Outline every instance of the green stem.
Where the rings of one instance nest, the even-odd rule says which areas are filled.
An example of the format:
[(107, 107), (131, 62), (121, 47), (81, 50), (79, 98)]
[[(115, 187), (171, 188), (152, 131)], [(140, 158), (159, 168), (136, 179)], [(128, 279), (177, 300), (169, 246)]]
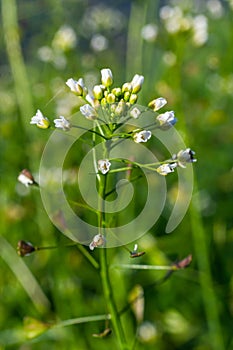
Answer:
[(92, 316), (82, 317), (76, 318), (62, 321), (54, 325), (53, 324), (53, 328), (56, 328), (68, 326), (90, 322), (94, 322), (99, 321), (111, 319), (110, 315), (94, 315), (96, 316)]
[[(107, 249), (101, 247), (100, 252), (100, 273), (106, 305), (108, 306), (111, 317), (113, 327), (117, 339), (121, 349), (126, 350), (128, 349), (123, 329), (119, 315), (117, 309), (114, 297), (110, 279), (107, 258)], [(99, 177), (99, 195), (100, 199), (99, 204), (99, 209), (102, 214), (100, 215), (99, 220), (100, 231), (104, 234), (104, 227), (103, 227), (105, 220), (105, 197), (106, 187), (107, 175), (103, 177)]]
[(112, 324), (121, 349), (123, 350), (127, 350), (128, 348), (126, 342), (124, 333), (115, 302), (111, 285), (110, 280), (108, 267), (107, 260), (107, 249), (103, 248), (101, 249), (100, 250), (100, 263), (101, 269), (100, 267), (101, 278), (103, 289), (105, 299), (108, 306), (111, 317)]
[(77, 248), (85, 257), (92, 265), (95, 269), (99, 269), (99, 265), (98, 263), (87, 250), (88, 249), (85, 249), (83, 245), (79, 244), (76, 245)]

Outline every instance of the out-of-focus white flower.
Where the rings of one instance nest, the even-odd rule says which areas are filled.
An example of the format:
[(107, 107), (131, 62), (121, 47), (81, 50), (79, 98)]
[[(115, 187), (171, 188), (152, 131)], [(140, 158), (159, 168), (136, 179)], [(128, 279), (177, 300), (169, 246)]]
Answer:
[(182, 150), (178, 152), (177, 156), (174, 155), (173, 158), (177, 157), (178, 165), (183, 168), (186, 168), (186, 163), (192, 163), (197, 161), (198, 160), (194, 158), (195, 152), (193, 151), (189, 148), (185, 149), (187, 150)]
[(172, 163), (168, 164), (163, 164), (159, 166), (156, 170), (159, 174), (165, 176), (170, 173), (173, 172), (175, 171), (173, 170), (177, 167), (177, 163)]
[(113, 83), (113, 76), (111, 70), (108, 68), (106, 68), (101, 70), (101, 78), (102, 84), (106, 87), (110, 87)]
[(88, 104), (86, 104), (80, 107), (80, 111), (87, 119), (92, 120), (96, 119), (97, 117), (97, 113), (95, 109), (91, 106)]
[(135, 74), (131, 82), (132, 89), (132, 93), (134, 94), (140, 91), (143, 83), (144, 81), (144, 76), (137, 74)]
[(177, 119), (176, 119), (173, 111), (168, 111), (164, 113), (159, 115), (156, 119), (157, 119), (160, 125), (159, 126), (160, 129), (163, 130), (167, 130), (173, 126), (177, 121)]
[(98, 170), (103, 174), (109, 173), (107, 172), (110, 170), (111, 162), (107, 159), (100, 159), (102, 160), (98, 160)]
[(94, 51), (99, 52), (106, 50), (108, 47), (108, 41), (106, 37), (100, 34), (96, 34), (91, 38), (90, 45), (91, 47)]
[(135, 119), (139, 118), (140, 114), (141, 116), (141, 110), (140, 112), (139, 108), (135, 107), (131, 109), (129, 113), (130, 117), (134, 118)]
[(138, 143), (142, 143), (142, 142), (144, 143), (148, 141), (151, 137), (151, 132), (149, 131), (144, 130), (142, 131), (141, 131), (137, 133), (135, 133), (133, 137), (135, 142)]
[(152, 342), (156, 339), (158, 335), (158, 331), (155, 325), (148, 321), (144, 321), (143, 324), (142, 322), (138, 328), (138, 337), (142, 343), (148, 343)]
[(165, 6), (161, 8), (160, 13), (160, 17), (164, 22), (166, 30), (170, 33), (173, 34), (178, 33), (176, 32), (180, 31), (182, 18), (183, 18), (183, 14), (181, 9), (177, 6), (173, 7), (167, 6)]
[(66, 81), (66, 85), (70, 88), (70, 90), (78, 95), (78, 96), (82, 96), (85, 92), (86, 90), (83, 79), (81, 78), (77, 81), (72, 78), (70, 78)]
[(155, 99), (150, 102), (149, 102), (148, 106), (154, 111), (156, 111), (160, 109), (165, 105), (167, 104), (167, 100), (165, 98), (161, 97), (160, 97), (156, 99)]
[(49, 62), (53, 61), (54, 57), (54, 54), (52, 49), (48, 46), (43, 46), (39, 48), (37, 52), (39, 59), (44, 62)]
[(161, 8), (160, 13), (160, 17), (164, 22), (165, 27), (168, 32), (172, 34), (176, 34), (178, 32), (182, 31), (186, 31), (190, 29), (192, 25), (192, 20), (191, 16), (185, 16), (183, 13), (182, 9), (178, 6), (170, 7), (172, 6), (165, 6)]
[(205, 44), (207, 42), (208, 38), (208, 21), (206, 16), (202, 15), (197, 15), (193, 20), (193, 41), (196, 46), (201, 46)]
[(23, 169), (19, 175), (17, 179), (18, 179), (19, 183), (20, 182), (27, 187), (31, 185), (38, 185), (35, 180), (33, 176), (29, 170), (25, 169)]
[(216, 0), (208, 0), (206, 5), (208, 10), (214, 18), (221, 18), (224, 12), (223, 7), (220, 1)]
[(229, 0), (229, 5), (231, 9), (232, 11), (233, 9), (233, 0)]
[(168, 66), (174, 66), (176, 63), (177, 59), (176, 55), (172, 52), (170, 51), (168, 51), (164, 53), (162, 58), (164, 63)]
[(65, 120), (64, 116), (60, 116), (59, 118), (54, 120), (55, 127), (59, 129), (61, 129), (65, 131), (66, 131), (70, 130), (71, 126), (70, 122), (66, 119)]
[(158, 32), (158, 28), (157, 25), (151, 23), (144, 26), (143, 27), (141, 31), (141, 35), (144, 40), (150, 42), (154, 42), (156, 40)]
[(42, 113), (39, 109), (38, 109), (36, 113), (36, 115), (31, 118), (30, 124), (36, 124), (39, 128), (46, 129), (50, 126), (50, 122), (49, 121)]
[(75, 47), (77, 43), (77, 37), (75, 32), (74, 29), (69, 26), (65, 25), (61, 27), (60, 28), (56, 33), (52, 42), (52, 47), (56, 50), (67, 51)]
[(103, 235), (102, 234), (98, 234), (96, 235), (95, 235), (92, 241), (89, 246), (90, 250), (93, 250), (97, 247), (103, 246), (104, 245), (106, 240), (105, 239)]

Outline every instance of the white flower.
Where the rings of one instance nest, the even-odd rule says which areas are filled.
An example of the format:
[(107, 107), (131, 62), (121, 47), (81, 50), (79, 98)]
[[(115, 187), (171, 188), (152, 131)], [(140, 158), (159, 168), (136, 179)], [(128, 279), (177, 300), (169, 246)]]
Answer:
[(23, 170), (22, 170), (17, 179), (18, 179), (19, 183), (20, 182), (27, 187), (30, 185), (34, 185), (32, 184), (39, 185), (35, 182), (34, 178), (29, 170), (25, 169)]
[(63, 26), (59, 28), (59, 29), (55, 34), (54, 38), (52, 42), (52, 47), (56, 50), (66, 51), (71, 49), (75, 47), (77, 42), (77, 37), (75, 31), (70, 26), (64, 25)]
[(104, 36), (100, 34), (95, 34), (91, 39), (90, 44), (91, 47), (94, 51), (99, 52), (100, 52), (107, 49), (108, 45), (108, 39)]
[(96, 101), (94, 97), (89, 93), (85, 96), (86, 101), (93, 107), (95, 107)]
[(110, 169), (111, 163), (108, 159), (104, 159), (102, 160), (98, 160), (98, 169), (102, 174), (106, 174)]
[(144, 40), (150, 42), (154, 42), (156, 40), (158, 32), (158, 27), (154, 24), (151, 23), (144, 26), (141, 31), (141, 35)]
[(81, 78), (77, 81), (71, 78), (70, 78), (66, 81), (66, 85), (70, 88), (71, 91), (75, 93), (79, 96), (85, 95), (87, 89), (86, 88), (84, 84), (84, 82), (82, 78)]
[[(189, 148), (185, 149), (187, 150), (182, 150), (178, 152), (177, 156), (178, 164), (180, 167), (184, 168), (186, 167), (186, 163), (192, 163), (197, 161), (198, 160), (194, 158), (195, 152), (193, 151)], [(174, 154), (173, 159), (175, 156)]]
[(86, 104), (80, 107), (80, 111), (87, 119), (92, 120), (96, 119), (97, 115), (97, 113), (95, 109), (91, 106), (88, 104)]
[(101, 246), (103, 246), (105, 243), (105, 239), (103, 235), (102, 234), (98, 234), (96, 235), (95, 235), (92, 241), (89, 246), (90, 250), (94, 250), (94, 248)]
[(177, 119), (176, 119), (173, 111), (168, 111), (164, 113), (159, 115), (156, 119), (158, 120), (160, 125), (159, 128), (162, 130), (166, 130), (172, 127), (177, 121)]
[(156, 111), (160, 109), (165, 105), (167, 104), (167, 100), (165, 98), (161, 97), (160, 97), (156, 99), (155, 99), (150, 102), (149, 102), (148, 106), (154, 111)]
[(106, 87), (108, 87), (112, 85), (113, 83), (113, 76), (111, 70), (108, 68), (106, 68), (101, 70), (101, 78), (102, 84)]
[(144, 77), (141, 75), (135, 74), (131, 82), (132, 89), (132, 93), (136, 93), (140, 91), (143, 83), (144, 81)]
[(141, 112), (137, 107), (134, 107), (129, 113), (130, 117), (134, 118), (135, 119), (136, 119), (140, 116)]
[(60, 116), (59, 118), (54, 120), (55, 127), (59, 129), (61, 129), (65, 131), (66, 131), (70, 130), (71, 126), (70, 122), (63, 117), (65, 116)]
[(46, 129), (48, 128), (50, 124), (48, 119), (44, 116), (43, 116), (42, 112), (38, 109), (36, 113), (36, 115), (31, 118), (30, 124), (36, 124), (39, 128)]
[(152, 323), (148, 321), (141, 322), (138, 328), (138, 337), (141, 343), (143, 344), (147, 343), (147, 344), (151, 343), (155, 343), (156, 339), (158, 339), (159, 332), (155, 324)]
[(208, 39), (208, 21), (206, 16), (202, 15), (197, 15), (193, 20), (193, 40), (195, 45), (197, 46), (201, 46), (205, 44)]
[(141, 131), (135, 134), (134, 135), (133, 137), (135, 142), (137, 143), (146, 142), (151, 138), (151, 132), (149, 131), (144, 130), (142, 131)]
[(163, 164), (156, 169), (157, 172), (161, 175), (165, 176), (170, 173), (175, 171), (173, 170), (177, 167), (177, 163), (171, 163), (169, 164)]

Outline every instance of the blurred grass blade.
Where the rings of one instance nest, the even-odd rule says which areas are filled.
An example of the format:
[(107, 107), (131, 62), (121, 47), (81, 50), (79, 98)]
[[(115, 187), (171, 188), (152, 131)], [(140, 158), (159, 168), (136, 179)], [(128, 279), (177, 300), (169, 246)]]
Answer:
[(190, 209), (191, 219), (191, 223), (193, 239), (195, 248), (195, 253), (197, 260), (198, 267), (200, 272), (199, 278), (203, 296), (204, 306), (206, 314), (209, 331), (209, 335), (210, 341), (213, 350), (225, 350), (223, 339), (220, 323), (217, 299), (215, 293), (212, 278), (210, 264), (208, 247), (207, 247), (205, 230), (202, 222), (199, 210), (200, 206), (198, 197), (196, 192), (195, 202), (193, 201)]
[(35, 278), (23, 260), (23, 259), (18, 256), (15, 249), (0, 235), (0, 253), (2, 258), (6, 263), (15, 275), (17, 279), (21, 284), (25, 291), (28, 295), (36, 308), (40, 313), (46, 312), (50, 307), (50, 302), (46, 296)]

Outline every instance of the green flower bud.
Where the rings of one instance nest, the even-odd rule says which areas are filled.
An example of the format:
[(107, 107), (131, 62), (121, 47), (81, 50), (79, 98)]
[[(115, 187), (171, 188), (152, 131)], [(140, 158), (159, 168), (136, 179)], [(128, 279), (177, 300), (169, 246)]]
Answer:
[(124, 101), (127, 101), (125, 102), (129, 101), (129, 99), (131, 95), (131, 93), (129, 92), (125, 92), (124, 95)]
[(93, 94), (95, 98), (99, 100), (103, 98), (103, 90), (101, 86), (99, 85), (95, 85), (93, 89)]
[(138, 98), (137, 94), (131, 94), (130, 99), (129, 100), (130, 104), (135, 104), (136, 103)]
[(111, 104), (115, 102), (116, 101), (116, 97), (113, 93), (109, 93), (107, 97), (106, 96), (107, 103)]
[(117, 87), (119, 88), (113, 88), (111, 92), (117, 97), (120, 97), (122, 95), (122, 91), (121, 88)]
[(107, 99), (105, 97), (101, 99), (101, 104), (102, 106), (106, 106), (107, 104)]
[(117, 105), (115, 109), (115, 114), (118, 116), (120, 116), (124, 114), (126, 110), (126, 104), (122, 99)]
[(124, 83), (122, 87), (122, 92), (131, 92), (132, 91), (132, 87), (131, 83)]

